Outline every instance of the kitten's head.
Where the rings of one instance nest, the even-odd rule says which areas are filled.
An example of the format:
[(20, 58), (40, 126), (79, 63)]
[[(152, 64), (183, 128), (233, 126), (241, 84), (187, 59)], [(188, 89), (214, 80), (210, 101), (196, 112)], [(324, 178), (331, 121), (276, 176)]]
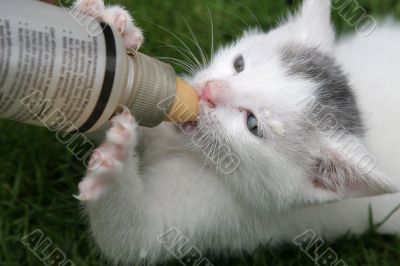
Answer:
[(333, 54), (334, 32), (330, 19), (330, 2), (326, 0), (306, 0), (298, 14), (292, 17), (283, 25), (267, 33), (255, 31), (247, 33), (235, 43), (220, 50), (206, 69), (194, 77), (192, 83), (200, 90), (202, 111), (198, 122), (197, 144), (201, 145), (206, 156), (224, 173), (223, 178), (242, 197), (261, 206), (272, 203), (281, 208), (296, 205), (329, 201), (351, 196), (362, 196), (393, 192), (397, 189), (376, 169), (374, 159), (362, 145), (363, 127), (356, 101), (345, 75)]

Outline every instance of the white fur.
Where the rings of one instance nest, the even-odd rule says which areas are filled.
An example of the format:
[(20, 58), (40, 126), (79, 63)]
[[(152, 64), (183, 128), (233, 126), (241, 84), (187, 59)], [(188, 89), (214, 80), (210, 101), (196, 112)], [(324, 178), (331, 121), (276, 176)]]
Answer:
[[(219, 174), (190, 138), (171, 125), (165, 124), (155, 129), (140, 129), (139, 136), (142, 140), (138, 147), (139, 153), (133, 152), (123, 163), (123, 168), (109, 174), (114, 183), (98, 200), (89, 201), (86, 206), (90, 219), (92, 234), (102, 252), (112, 261), (133, 262), (140, 260), (140, 251), (146, 250), (151, 262), (159, 262), (171, 258), (171, 254), (167, 252), (157, 240), (159, 235), (171, 228), (178, 228), (199, 250), (223, 253), (250, 251), (272, 240), (272, 244), (287, 243), (310, 227), (319, 235), (331, 240), (349, 231), (358, 234), (368, 229), (368, 208), (371, 203), (375, 221), (379, 223), (400, 201), (400, 194), (355, 199), (342, 199), (348, 196), (345, 191), (338, 192), (326, 191), (313, 186), (304, 167), (310, 163), (313, 156), (320, 156), (324, 149), (335, 151), (335, 146), (315, 131), (312, 136), (303, 136), (304, 130), (300, 123), (303, 119), (296, 105), (310, 95), (316, 87), (313, 82), (286, 76), (276, 51), (282, 44), (294, 42), (317, 46), (336, 55), (338, 61), (350, 75), (351, 86), (355, 89), (368, 130), (365, 143), (378, 162), (379, 167), (387, 176), (374, 172), (375, 183), (367, 180), (367, 185), (382, 192), (400, 187), (400, 166), (397, 155), (400, 148), (399, 133), (400, 95), (399, 91), (400, 77), (398, 73), (400, 66), (400, 25), (393, 23), (384, 23), (367, 38), (353, 36), (342, 39), (335, 46), (333, 33), (329, 20), (328, 0), (307, 0), (300, 15), (293, 16), (286, 24), (267, 34), (254, 32), (246, 34), (236, 43), (219, 51), (210, 66), (193, 78), (192, 83), (201, 89), (209, 80), (223, 80), (230, 88), (224, 95), (226, 102), (213, 109), (205, 105), (199, 121), (205, 125), (240, 158), (240, 167), (230, 175)], [(268, 141), (258, 139), (248, 132), (242, 108), (248, 109), (257, 114), (267, 111), (264, 130), (268, 137)], [(381, 232), (396, 234), (400, 231), (400, 214), (398, 213), (380, 228)], [(243, 54), (247, 65), (243, 73), (236, 74), (232, 63), (237, 54)], [(269, 125), (268, 119), (273, 119), (275, 126)], [(363, 195), (369, 195), (368, 191), (362, 191)], [(342, 201), (327, 203), (338, 199)]]

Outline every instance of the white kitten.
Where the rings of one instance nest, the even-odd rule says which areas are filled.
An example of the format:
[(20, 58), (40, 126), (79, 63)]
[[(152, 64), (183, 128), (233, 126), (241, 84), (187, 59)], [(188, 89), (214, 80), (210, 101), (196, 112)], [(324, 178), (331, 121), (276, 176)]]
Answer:
[[(109, 259), (123, 263), (136, 262), (146, 255), (150, 262), (158, 262), (171, 258), (172, 254), (166, 248), (178, 240), (163, 233), (175, 228), (202, 252), (210, 251), (224, 253), (250, 251), (262, 244), (287, 242), (309, 228), (330, 240), (347, 232), (361, 233), (368, 228), (368, 206), (372, 205), (374, 219), (379, 223), (400, 201), (400, 194), (375, 197), (351, 199), (345, 198), (377, 195), (396, 192), (400, 186), (400, 166), (397, 155), (400, 150), (399, 132), (400, 94), (396, 89), (400, 83), (400, 76), (397, 72), (400, 66), (400, 26), (388, 23), (379, 27), (368, 37), (353, 36), (336, 43), (330, 20), (330, 4), (328, 0), (306, 0), (300, 12), (278, 28), (267, 33), (249, 32), (235, 43), (219, 51), (206, 69), (192, 78), (190, 82), (200, 90), (202, 110), (197, 124), (184, 124), (181, 129), (166, 124), (154, 129), (139, 129), (127, 110), (114, 118), (104, 144), (97, 149), (104, 155), (102, 167), (88, 173), (79, 186), (80, 194), (78, 198), (84, 201), (90, 220), (92, 234), (100, 249)], [(129, 36), (141, 36), (140, 32), (131, 22), (124, 10), (105, 8), (100, 0), (81, 0), (78, 5), (94, 7), (103, 15), (97, 16), (122, 29), (126, 23)], [(380, 228), (381, 232), (400, 233), (399, 213)], [(141, 38), (131, 38), (127, 45), (140, 47)]]

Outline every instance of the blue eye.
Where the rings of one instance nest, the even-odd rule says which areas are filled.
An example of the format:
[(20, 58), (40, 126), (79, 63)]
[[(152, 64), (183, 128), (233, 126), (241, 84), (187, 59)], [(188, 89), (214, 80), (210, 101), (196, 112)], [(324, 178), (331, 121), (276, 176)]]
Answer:
[(247, 117), (247, 126), (249, 131), (254, 135), (258, 137), (262, 137), (262, 135), (259, 130), (258, 125), (258, 121), (256, 117), (253, 114), (249, 113)]

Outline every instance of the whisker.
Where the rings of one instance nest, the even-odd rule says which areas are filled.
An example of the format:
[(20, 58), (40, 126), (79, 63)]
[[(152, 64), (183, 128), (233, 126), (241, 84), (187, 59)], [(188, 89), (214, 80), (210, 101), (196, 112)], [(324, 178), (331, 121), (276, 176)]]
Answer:
[[(178, 46), (175, 46), (171, 44), (168, 44), (164, 42), (158, 41), (161, 43), (170, 48), (172, 48), (179, 52), (180, 51), (185, 53), (185, 55), (195, 56), (194, 55), (194, 53), (190, 50), (185, 49)], [(183, 34), (181, 34), (181, 36), (188, 40), (194, 44), (196, 43), (190, 37)], [(187, 56), (184, 57), (194, 65), (198, 65), (197, 62), (193, 62), (192, 59)], [(200, 64), (201, 66), (200, 68), (204, 66)], [(184, 54), (179, 53), (182, 55)]]
[(161, 43), (165, 45), (166, 47), (171, 48), (178, 52), (181, 56), (185, 57), (185, 58), (188, 62), (192, 64), (192, 66), (196, 66), (197, 64), (197, 62), (194, 62), (190, 56), (191, 54), (192, 56), (191, 51), (185, 49), (181, 47), (170, 44), (160, 41), (158, 42)]
[[(232, 20), (233, 19), (228, 16), (224, 16), (220, 14), (219, 15), (219, 16), (222, 20), (227, 22), (228, 23), (239, 32), (241, 32), (243, 31), (243, 27), (240, 26), (233, 22)], [(224, 31), (221, 30), (217, 28), (216, 32), (217, 32), (228, 35), (228, 36), (232, 37), (236, 37), (237, 35), (236, 33), (234, 34)]]
[(170, 34), (184, 46), (187, 51), (188, 52), (189, 52), (192, 57), (197, 64), (199, 68), (203, 67), (198, 59), (190, 49), (186, 43), (176, 34), (171, 31), (160, 25), (157, 25), (157, 26)]
[(193, 39), (194, 40), (191, 40), (195, 45), (196, 46), (201, 57), (203, 63), (202, 67), (204, 68), (208, 63), (208, 61), (205, 54), (203, 49), (202, 49), (198, 40), (189, 24), (187, 20), (183, 17), (182, 18), (186, 25), (186, 26), (190, 33)]
[(186, 61), (187, 59), (187, 63), (189, 64), (195, 69), (199, 70), (201, 68), (194, 62), (193, 62), (187, 53), (188, 51), (180, 47), (169, 44), (163, 42), (159, 42), (165, 45), (166, 47), (171, 48), (178, 52), (181, 56), (183, 56)]
[(237, 18), (248, 28), (250, 28), (250, 25), (240, 16), (232, 12), (225, 10), (221, 10), (225, 13), (232, 16)]
[(174, 58), (168, 57), (159, 57), (157, 58), (163, 61), (168, 61), (172, 63), (177, 65), (178, 66), (183, 68), (184, 70), (190, 74), (194, 74), (198, 72), (194, 67), (182, 60)]
[[(197, 65), (196, 69), (202, 69), (202, 65), (199, 60), (196, 56), (191, 50), (187, 44), (175, 33), (160, 25), (151, 21), (145, 19), (143, 20), (150, 24), (151, 24), (168, 33), (174, 37), (179, 43), (183, 45), (184, 49), (182, 48), (178, 48), (180, 49), (186, 53), (191, 58), (190, 62), (194, 65)], [(171, 46), (172, 49), (173, 47), (173, 46), (160, 41), (162, 43), (166, 45)], [(189, 59), (185, 56), (186, 59), (188, 60)], [(189, 39), (191, 38), (185, 37)]]
[(211, 41), (210, 48), (211, 60), (213, 59), (214, 53), (214, 44), (215, 40), (214, 31), (214, 23), (212, 15), (210, 10), (207, 4), (206, 6), (208, 13), (208, 15), (210, 23), (211, 31)]
[(239, 2), (235, 0), (230, 0), (234, 3), (245, 9), (253, 18), (255, 21), (257, 25), (260, 29), (262, 28), (260, 23), (258, 19), (257, 18), (257, 17), (252, 10), (250, 10), (247, 6), (242, 3)]

